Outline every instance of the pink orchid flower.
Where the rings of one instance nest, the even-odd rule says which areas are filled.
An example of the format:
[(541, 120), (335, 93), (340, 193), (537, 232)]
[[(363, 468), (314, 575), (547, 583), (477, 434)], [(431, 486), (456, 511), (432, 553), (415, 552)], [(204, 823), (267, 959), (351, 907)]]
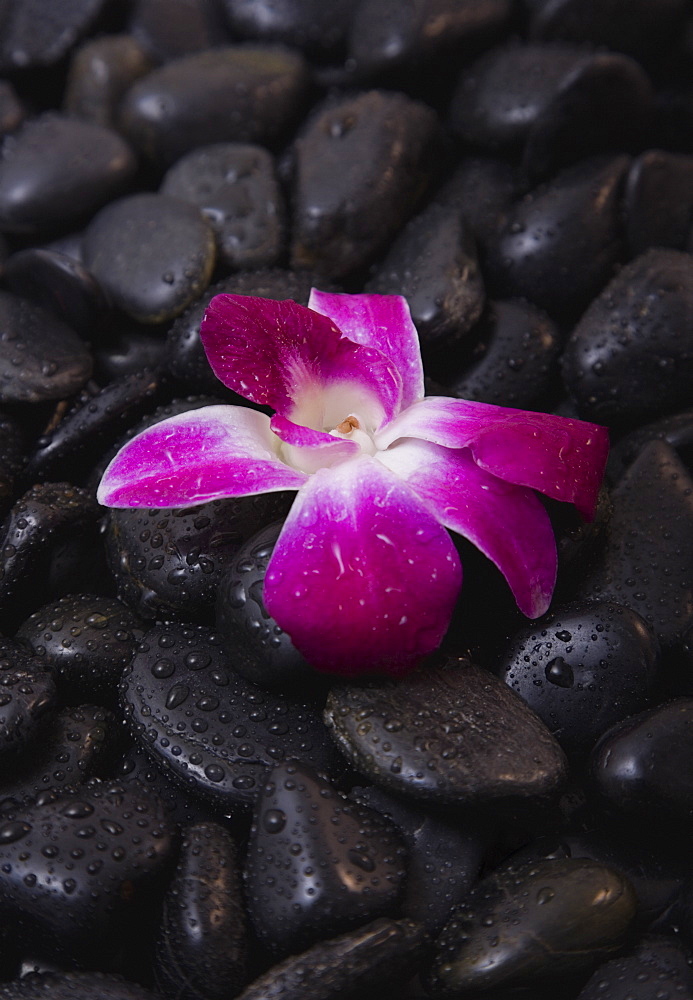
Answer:
[(298, 492), (269, 562), (264, 585), (265, 607), (314, 668), (350, 675), (374, 671), (403, 674), (439, 645), (448, 626), (462, 580), (461, 564), (447, 528), (470, 539), (503, 573), (523, 614), (537, 618), (549, 607), (557, 570), (556, 544), (548, 514), (534, 491), (574, 504), (585, 518), (592, 518), (609, 448), (606, 429), (583, 421), (464, 400), (424, 396), (423, 369), (417, 332), (403, 296), (330, 294), (313, 289), (308, 306), (241, 295), (217, 295), (211, 302), (201, 325), (201, 338), (214, 373), (224, 384), (253, 403), (272, 408), (273, 416), (243, 406), (215, 405), (167, 418), (133, 438), (109, 464), (97, 492), (100, 503), (114, 507), (184, 507), (220, 498), (289, 490)]

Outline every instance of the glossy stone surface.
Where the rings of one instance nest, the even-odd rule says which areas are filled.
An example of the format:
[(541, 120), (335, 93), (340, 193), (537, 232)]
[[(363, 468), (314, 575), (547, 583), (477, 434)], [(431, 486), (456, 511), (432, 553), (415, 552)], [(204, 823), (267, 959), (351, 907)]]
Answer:
[(115, 127), (119, 104), (129, 87), (153, 68), (153, 62), (150, 55), (134, 37), (127, 35), (111, 35), (90, 40), (76, 50), (71, 60), (64, 100), (65, 111), (84, 120), (108, 127)]

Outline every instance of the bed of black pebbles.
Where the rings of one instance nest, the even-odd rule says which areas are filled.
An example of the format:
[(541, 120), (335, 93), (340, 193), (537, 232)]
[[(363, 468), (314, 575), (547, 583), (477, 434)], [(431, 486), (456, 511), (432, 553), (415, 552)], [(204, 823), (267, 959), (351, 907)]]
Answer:
[[(693, 2), (675, 0), (4, 0), (0, 4), (0, 547), (0, 998), (219, 1000), (315, 1000), (446, 997), (678, 1000), (693, 997), (693, 274)], [(207, 301), (219, 290), (306, 301), (309, 288), (405, 294), (420, 334), (431, 392), (582, 417), (609, 425), (614, 445), (597, 517), (590, 526), (554, 503), (561, 569), (552, 612), (533, 624), (520, 617), (498, 572), (461, 541), (466, 584), (444, 646), (421, 671), (399, 683), (335, 681), (313, 674), (263, 609), (261, 582), (290, 497), (233, 499), (184, 510), (103, 511), (93, 498), (100, 473), (123, 439), (162, 416), (215, 401), (239, 402), (210, 375), (196, 332)]]

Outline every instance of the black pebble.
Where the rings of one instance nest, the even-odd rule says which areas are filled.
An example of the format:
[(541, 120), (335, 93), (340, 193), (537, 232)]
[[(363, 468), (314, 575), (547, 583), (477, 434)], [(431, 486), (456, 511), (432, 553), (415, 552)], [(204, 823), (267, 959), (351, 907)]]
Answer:
[(119, 104), (129, 87), (153, 68), (153, 60), (136, 39), (128, 35), (105, 36), (88, 40), (74, 52), (70, 65), (64, 97), (64, 108), (66, 112), (86, 121), (90, 121), (100, 125), (115, 128)]
[(627, 178), (624, 201), (624, 207), (629, 253), (634, 257), (655, 246), (683, 250), (686, 246), (693, 209), (693, 157), (657, 150), (649, 150), (634, 159)]
[(0, 639), (0, 753), (13, 752), (21, 749), (34, 739), (45, 717), (57, 708), (57, 698), (55, 682), (51, 674), (40, 660), (29, 653), (18, 643), (10, 639)]
[(129, 31), (158, 62), (165, 62), (178, 57), (227, 44), (230, 40), (229, 33), (220, 4), (215, 0), (198, 0), (194, 3), (182, 3), (178, 0), (136, 0), (128, 23)]
[(213, 230), (196, 207), (180, 200), (157, 194), (141, 193), (113, 202), (96, 215), (87, 228), (84, 239), (84, 262), (114, 304), (136, 320), (146, 323), (161, 323), (178, 315), (208, 286), (214, 266), (216, 250)]
[(138, 984), (126, 981), (117, 976), (112, 976), (97, 972), (39, 973), (32, 972), (20, 979), (0, 984), (0, 999), (5, 1000), (72, 1000), (93, 1000), (97, 997), (101, 1000), (161, 1000), (160, 996)]
[(597, 969), (578, 995), (577, 1000), (689, 1000), (693, 995), (693, 975), (686, 954), (668, 938), (655, 938), (644, 947), (640, 946), (635, 952), (606, 962)]
[(255, 39), (266, 42), (280, 42), (290, 47), (328, 52), (343, 44), (345, 35), (354, 13), (353, 0), (332, 0), (328, 7), (322, 0), (272, 0), (223, 0), (230, 26), (241, 37)]
[(41, 0), (6, 0), (2, 10), (3, 20), (0, 47), (0, 72), (54, 65), (67, 53), (74, 42), (95, 26), (107, 0), (53, 0), (47, 5)]
[(373, 810), (354, 804), (338, 793), (328, 781), (300, 762), (290, 761), (271, 770), (256, 805), (244, 873), (248, 909), (257, 936), (275, 954), (293, 954), (323, 938), (357, 927), (376, 917), (395, 915), (404, 888), (405, 848), (394, 826)]

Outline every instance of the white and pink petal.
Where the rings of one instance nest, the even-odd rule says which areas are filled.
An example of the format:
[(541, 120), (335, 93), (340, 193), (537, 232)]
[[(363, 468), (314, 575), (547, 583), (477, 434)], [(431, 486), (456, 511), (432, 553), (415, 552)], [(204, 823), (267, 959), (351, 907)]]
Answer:
[(375, 459), (367, 456), (315, 473), (295, 500), (270, 561), (263, 588), (266, 607), (313, 667), (350, 676), (374, 671), (403, 674), (439, 645), (448, 625), (461, 583), (461, 566), (449, 534), (412, 490)]
[(305, 474), (286, 465), (278, 456), (279, 440), (271, 431), (269, 418), (264, 414), (246, 407), (215, 405), (188, 411), (157, 423), (136, 436), (121, 449), (106, 469), (97, 492), (98, 502), (111, 507), (180, 507), (200, 504), (213, 499), (299, 489), (308, 478)]

